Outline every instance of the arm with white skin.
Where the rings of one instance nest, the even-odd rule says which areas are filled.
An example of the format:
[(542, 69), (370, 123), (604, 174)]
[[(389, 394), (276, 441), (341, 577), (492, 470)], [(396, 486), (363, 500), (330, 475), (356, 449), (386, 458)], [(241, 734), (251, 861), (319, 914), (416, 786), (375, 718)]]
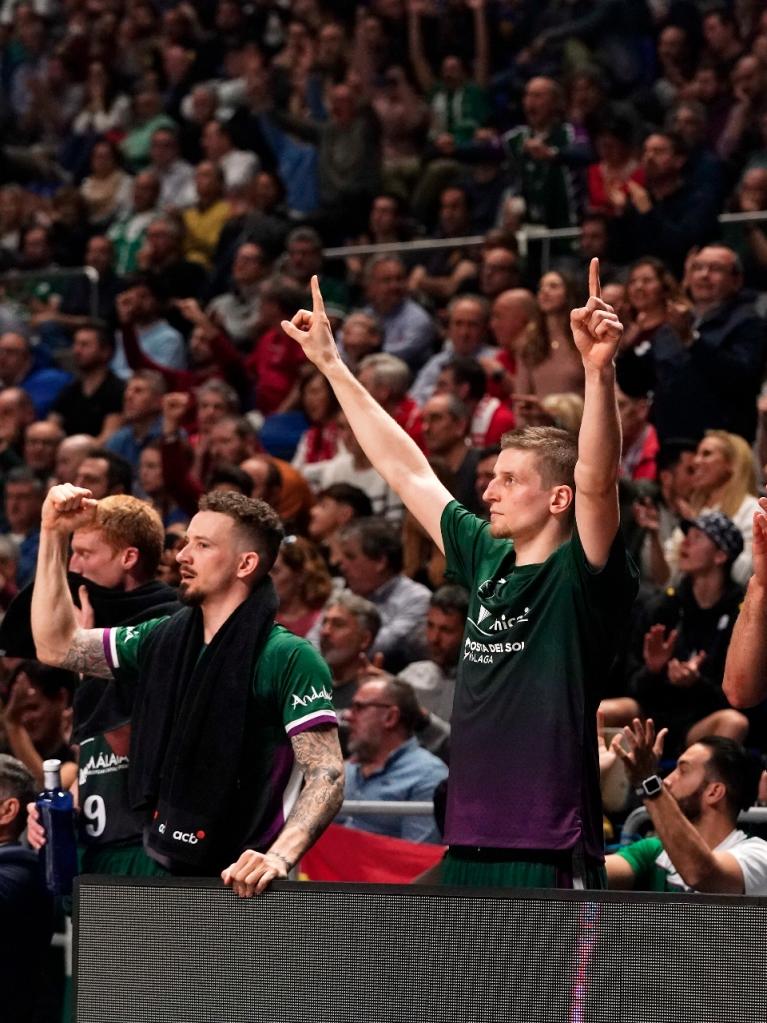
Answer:
[(572, 310), (571, 326), (575, 343), (582, 357), (585, 374), (584, 412), (578, 439), (578, 458), (575, 470), (575, 518), (583, 549), (591, 566), (598, 569), (605, 565), (619, 526), (618, 483), (621, 452), (621, 432), (616, 399), (614, 361), (624, 329), (613, 308), (602, 301), (599, 274), (599, 262), (596, 258), (591, 261), (589, 273), (589, 298), (585, 307)]
[(295, 759), (304, 776), (304, 785), (281, 831), (269, 849), (263, 853), (253, 850), (245, 850), (236, 862), (222, 872), (222, 880), (241, 897), (249, 897), (263, 892), (272, 880), (286, 878), (288, 873), (328, 826), (339, 810), (343, 799), (344, 779), (343, 761), (336, 727), (329, 726), (300, 733), (291, 739)]
[(341, 359), (326, 314), (318, 280), (314, 275), (311, 282), (313, 305), (312, 311), (299, 310), (291, 321), (282, 321), (282, 329), (302, 347), (307, 357), (326, 377), (334, 392), (354, 434), (374, 468), (397, 494), (444, 554), (440, 525), (442, 512), (452, 498), (448, 490), (437, 478), (423, 453), (412, 439), (375, 400), (353, 375)]
[(67, 484), (60, 484), (49, 491), (42, 508), (40, 541), (36, 573), (31, 606), (31, 625), (38, 659), (47, 664), (92, 676), (112, 678), (103, 647), (103, 629), (80, 629), (66, 577), (69, 536), (77, 529), (94, 524), (97, 503), (91, 496), (90, 491)]
[(728, 649), (723, 682), (724, 693), (732, 706), (742, 708), (754, 706), (767, 696), (767, 499), (763, 498), (759, 500), (760, 510), (754, 514), (752, 548), (754, 573), (748, 584), (746, 596), (735, 624)]

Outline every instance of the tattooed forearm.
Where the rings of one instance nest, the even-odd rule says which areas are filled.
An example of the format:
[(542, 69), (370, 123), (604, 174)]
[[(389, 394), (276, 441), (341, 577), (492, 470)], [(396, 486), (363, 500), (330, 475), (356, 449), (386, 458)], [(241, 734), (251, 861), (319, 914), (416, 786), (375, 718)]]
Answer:
[(61, 662), (60, 667), (86, 675), (104, 678), (112, 678), (112, 673), (106, 659), (103, 646), (103, 629), (92, 629), (88, 630), (77, 628), (68, 651)]
[(291, 740), (296, 761), (304, 774), (305, 784), (274, 847), (294, 863), (315, 841), (337, 814), (343, 800), (344, 780), (343, 762), (336, 728), (329, 727), (302, 733)]

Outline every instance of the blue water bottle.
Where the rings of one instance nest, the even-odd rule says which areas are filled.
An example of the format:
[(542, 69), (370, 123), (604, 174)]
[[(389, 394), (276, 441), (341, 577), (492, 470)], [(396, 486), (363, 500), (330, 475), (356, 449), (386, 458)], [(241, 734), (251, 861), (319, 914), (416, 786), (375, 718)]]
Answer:
[(47, 889), (55, 896), (71, 896), (73, 879), (77, 873), (77, 848), (75, 832), (74, 809), (72, 794), (61, 789), (61, 761), (57, 759), (43, 761), (44, 787), (36, 802), (41, 824), (46, 831), (46, 843), (40, 851)]

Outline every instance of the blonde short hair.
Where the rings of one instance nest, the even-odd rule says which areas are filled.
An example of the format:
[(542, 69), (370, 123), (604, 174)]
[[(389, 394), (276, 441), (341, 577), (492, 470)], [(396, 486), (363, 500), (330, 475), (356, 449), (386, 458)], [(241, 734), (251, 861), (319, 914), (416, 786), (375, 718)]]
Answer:
[(108, 496), (99, 501), (97, 507), (95, 528), (100, 531), (108, 545), (116, 552), (131, 546), (139, 551), (138, 563), (142, 574), (147, 580), (153, 578), (159, 564), (163, 549), (164, 539), (164, 528), (159, 514), (148, 504), (133, 496), (120, 494)]

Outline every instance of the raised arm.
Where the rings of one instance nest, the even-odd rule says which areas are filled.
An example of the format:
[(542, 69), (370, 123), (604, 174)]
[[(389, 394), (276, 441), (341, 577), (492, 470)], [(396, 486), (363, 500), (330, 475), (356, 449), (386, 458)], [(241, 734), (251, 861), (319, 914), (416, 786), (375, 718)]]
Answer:
[(490, 82), (490, 50), (486, 11), (486, 0), (466, 0), (467, 6), (472, 10), (474, 23), (475, 51), (474, 74), (475, 80), (480, 87), (487, 88)]
[(280, 833), (268, 851), (263, 853), (246, 849), (235, 863), (222, 872), (222, 880), (233, 887), (236, 894), (246, 897), (263, 892), (272, 880), (284, 878), (322, 833), (336, 815), (343, 801), (344, 779), (343, 761), (336, 727), (330, 726), (305, 731), (291, 738), (296, 763), (304, 775), (304, 786)]
[(419, 87), (427, 95), (435, 83), (431, 69), (424, 53), (421, 23), (421, 18), (425, 11), (425, 5), (422, 0), (408, 0), (407, 4), (408, 24), (408, 47), (411, 64)]
[(623, 328), (613, 308), (602, 301), (599, 277), (599, 260), (592, 259), (589, 272), (589, 298), (585, 307), (573, 310), (571, 314), (571, 327), (575, 343), (582, 357), (585, 375), (584, 411), (578, 441), (578, 458), (575, 470), (575, 515), (578, 532), (588, 562), (596, 569), (604, 567), (619, 526), (618, 482), (621, 453), (621, 432), (615, 392), (615, 359)]
[(754, 706), (767, 697), (767, 498), (759, 500), (760, 510), (754, 514), (752, 549), (754, 573), (749, 582), (745, 598), (735, 623), (727, 654), (723, 683), (723, 690), (730, 704), (738, 709)]
[[(736, 858), (729, 853), (714, 851), (708, 846), (699, 832), (685, 815), (676, 799), (664, 785), (659, 795), (643, 800), (655, 830), (676, 870), (688, 886), (703, 893), (744, 894), (744, 878), (742, 869)], [(632, 725), (624, 727), (623, 733), (629, 747), (628, 752), (622, 747), (620, 735), (613, 738), (612, 748), (624, 762), (631, 783), (636, 787), (657, 772), (667, 729), (662, 729), (656, 737), (654, 724), (651, 718), (644, 722), (634, 718)], [(711, 782), (721, 786), (723, 782)]]
[(93, 524), (97, 502), (91, 498), (90, 491), (66, 483), (50, 489), (43, 505), (38, 560), (31, 605), (31, 624), (38, 659), (47, 664), (90, 675), (112, 678), (103, 647), (103, 629), (82, 629), (77, 624), (74, 605), (66, 579), (69, 535), (77, 529)]
[(299, 310), (291, 321), (282, 321), (282, 330), (302, 346), (307, 357), (327, 378), (356, 437), (373, 466), (400, 498), (431, 537), (440, 550), (444, 552), (440, 523), (443, 510), (452, 499), (448, 490), (437, 478), (418, 446), (375, 400), (356, 379), (340, 358), (325, 311), (317, 277), (313, 276), (312, 285), (313, 311)]

